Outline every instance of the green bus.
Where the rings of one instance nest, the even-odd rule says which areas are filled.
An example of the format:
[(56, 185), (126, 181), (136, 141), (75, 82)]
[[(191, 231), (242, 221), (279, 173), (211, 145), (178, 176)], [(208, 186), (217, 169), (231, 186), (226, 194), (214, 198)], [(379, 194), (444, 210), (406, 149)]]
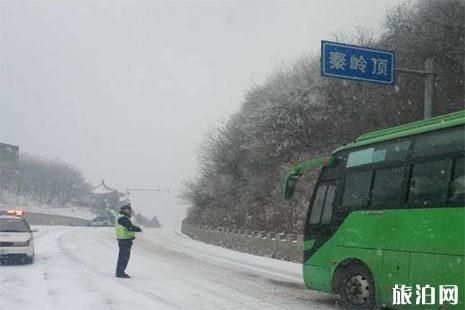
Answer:
[(362, 309), (383, 306), (404, 308), (465, 309), (464, 298), (465, 198), (465, 127), (465, 110), (429, 119), (363, 134), (353, 142), (339, 147), (329, 156), (301, 162), (291, 168), (284, 185), (284, 195), (287, 200), (292, 196), (298, 179), (306, 169), (321, 168), (305, 220), (303, 250), (303, 277), (307, 288), (338, 294), (341, 306)]

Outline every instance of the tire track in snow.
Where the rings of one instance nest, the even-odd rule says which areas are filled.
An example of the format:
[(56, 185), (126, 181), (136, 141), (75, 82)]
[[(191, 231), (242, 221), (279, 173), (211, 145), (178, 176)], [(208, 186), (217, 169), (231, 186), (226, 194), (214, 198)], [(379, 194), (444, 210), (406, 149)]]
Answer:
[[(131, 296), (131, 299), (141, 301), (145, 299), (144, 304), (149, 304), (154, 302), (159, 305), (164, 305), (164, 309), (183, 309), (181, 306), (159, 294), (152, 291), (142, 290), (138, 287), (130, 285), (132, 280), (122, 279), (118, 279), (114, 277), (113, 273), (109, 274), (102, 271), (98, 266), (98, 264), (92, 264), (82, 256), (69, 249), (66, 245), (69, 242), (64, 242), (63, 237), (58, 240), (59, 246), (72, 262), (82, 270), (83, 274), (91, 274), (96, 275), (96, 281), (93, 281), (92, 288), (100, 292), (105, 296), (105, 300), (112, 301), (119, 292), (125, 295)], [(102, 248), (103, 247), (98, 247), (100, 257)], [(116, 253), (111, 252), (111, 256), (114, 257)], [(99, 257), (92, 257), (98, 260)], [(110, 292), (113, 294), (108, 294)]]
[(2, 287), (0, 291), (0, 309), (37, 309), (37, 303), (47, 309), (51, 309), (55, 306), (53, 302), (52, 291), (47, 280), (47, 264), (43, 261), (48, 259), (47, 252), (50, 247), (49, 245), (46, 250), (36, 250), (40, 248), (42, 243), (50, 243), (49, 239), (51, 235), (51, 231), (44, 227), (38, 233), (34, 233), (34, 237), (36, 252), (34, 264), (19, 265), (0, 266), (1, 270), (0, 275), (0, 283)]
[[(204, 244), (194, 240), (180, 237), (175, 232), (159, 229), (149, 236), (144, 236), (152, 245), (153, 249), (144, 249), (155, 253), (162, 252), (161, 258), (168, 258), (171, 264), (182, 266), (181, 270), (190, 268), (196, 272), (197, 276), (205, 279), (224, 289), (235, 290), (236, 299), (246, 297), (258, 300), (261, 308), (294, 309), (309, 309), (317, 303), (317, 309), (324, 308), (334, 309), (334, 299), (327, 294), (311, 291), (305, 291), (302, 280), (287, 276), (289, 271), (274, 268), (265, 264), (270, 262), (274, 265), (285, 265), (289, 263), (260, 257), (256, 263), (243, 260), (250, 258), (256, 260), (256, 256), (240, 253), (210, 245)], [(242, 260), (235, 259), (229, 256), (220, 256), (233, 253)], [(259, 265), (259, 260), (266, 263)]]
[[(201, 243), (179, 235), (175, 232), (164, 230), (147, 230), (136, 242), (128, 270), (134, 277), (128, 280), (115, 278), (114, 274), (117, 252), (113, 229), (107, 228), (63, 227), (46, 227), (36, 235), (37, 260), (35, 264), (20, 266), (0, 266), (0, 309), (19, 309), (23, 310), (50, 309), (79, 310), (83, 309), (102, 310), (145, 309), (258, 309), (333, 309), (322, 296), (303, 290), (298, 280), (287, 280), (285, 276), (295, 272), (295, 266), (278, 261), (265, 258), (260, 258)], [(15, 296), (5, 293), (15, 291)]]

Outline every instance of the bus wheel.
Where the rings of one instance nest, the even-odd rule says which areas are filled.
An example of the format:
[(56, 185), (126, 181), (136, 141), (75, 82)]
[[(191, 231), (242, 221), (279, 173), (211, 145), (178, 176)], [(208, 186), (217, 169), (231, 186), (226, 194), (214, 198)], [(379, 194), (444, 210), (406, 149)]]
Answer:
[(340, 303), (344, 308), (355, 309), (371, 309), (375, 307), (375, 291), (374, 282), (370, 272), (365, 266), (358, 264), (351, 264), (341, 269), (337, 273), (336, 281), (337, 281), (336, 285), (337, 291), (340, 297)]

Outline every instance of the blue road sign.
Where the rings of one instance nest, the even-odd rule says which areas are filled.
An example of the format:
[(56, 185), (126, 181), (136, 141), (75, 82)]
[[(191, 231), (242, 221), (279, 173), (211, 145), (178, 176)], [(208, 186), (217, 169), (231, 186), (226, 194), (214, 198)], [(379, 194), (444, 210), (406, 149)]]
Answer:
[(380, 83), (394, 85), (394, 75), (395, 57), (394, 52), (357, 46), (326, 41), (321, 41), (321, 75), (331, 77)]

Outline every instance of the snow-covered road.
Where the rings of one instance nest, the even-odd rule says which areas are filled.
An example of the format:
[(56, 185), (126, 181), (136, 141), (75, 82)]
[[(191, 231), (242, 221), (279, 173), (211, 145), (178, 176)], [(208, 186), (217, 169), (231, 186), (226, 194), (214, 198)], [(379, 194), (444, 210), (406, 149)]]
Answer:
[(114, 275), (117, 248), (113, 228), (61, 227), (41, 227), (35, 238), (36, 246), (36, 262), (31, 265), (0, 265), (0, 309), (61, 309), (65, 310), (80, 309), (250, 309), (334, 309), (333, 297), (304, 289), (301, 278), (301, 265), (237, 252), (192, 240), (177, 231), (162, 229), (145, 230), (135, 242), (127, 271), (133, 279), (116, 279)]

